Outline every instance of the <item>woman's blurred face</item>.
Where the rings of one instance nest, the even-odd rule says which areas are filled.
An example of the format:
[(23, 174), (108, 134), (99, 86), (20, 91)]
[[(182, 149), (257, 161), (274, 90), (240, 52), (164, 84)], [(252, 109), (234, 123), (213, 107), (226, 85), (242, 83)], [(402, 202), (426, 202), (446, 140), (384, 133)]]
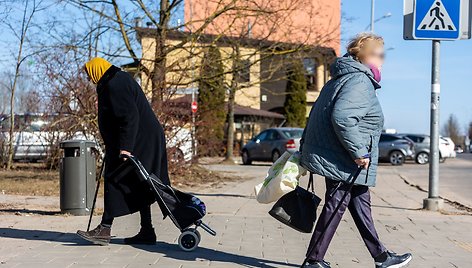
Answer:
[(381, 70), (384, 63), (385, 55), (384, 49), (383, 45), (379, 44), (375, 44), (368, 48), (367, 49), (365, 56), (361, 63), (363, 63), (367, 65), (372, 65), (376, 67), (380, 70)]

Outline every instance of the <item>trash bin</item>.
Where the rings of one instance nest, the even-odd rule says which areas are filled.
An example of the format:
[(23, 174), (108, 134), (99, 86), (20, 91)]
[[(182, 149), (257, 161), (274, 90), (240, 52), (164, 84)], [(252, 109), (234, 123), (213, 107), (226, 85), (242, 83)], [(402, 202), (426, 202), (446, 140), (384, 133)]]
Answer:
[(60, 143), (60, 148), (64, 150), (63, 157), (60, 166), (60, 206), (61, 212), (76, 215), (88, 215), (92, 208), (96, 183), (96, 163), (95, 150), (97, 146), (95, 142), (84, 140), (68, 140)]

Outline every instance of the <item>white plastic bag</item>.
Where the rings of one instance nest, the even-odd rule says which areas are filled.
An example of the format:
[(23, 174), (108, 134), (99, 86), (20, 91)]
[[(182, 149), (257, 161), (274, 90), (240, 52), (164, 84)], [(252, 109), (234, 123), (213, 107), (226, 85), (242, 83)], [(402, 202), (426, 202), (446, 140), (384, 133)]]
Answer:
[(287, 150), (270, 168), (263, 182), (254, 187), (256, 199), (259, 203), (267, 204), (276, 201), (285, 194), (295, 189), (298, 184), (298, 181), (300, 177), (306, 174), (306, 169), (299, 165), (301, 156), (299, 152), (295, 152), (292, 156)]

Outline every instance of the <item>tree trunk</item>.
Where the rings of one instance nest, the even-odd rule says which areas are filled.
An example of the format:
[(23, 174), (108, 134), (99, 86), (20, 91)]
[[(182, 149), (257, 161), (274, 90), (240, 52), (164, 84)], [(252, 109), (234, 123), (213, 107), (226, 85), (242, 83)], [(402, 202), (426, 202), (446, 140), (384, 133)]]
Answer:
[(162, 39), (162, 35), (157, 35), (156, 42), (156, 48), (155, 55), (156, 55), (152, 77), (152, 92), (151, 103), (154, 111), (156, 112), (161, 111), (163, 98), (163, 94), (166, 86), (166, 69), (165, 67), (166, 63), (165, 56), (163, 51), (164, 47)]
[(11, 90), (10, 101), (10, 125), (9, 134), (8, 149), (8, 153), (6, 169), (9, 170), (11, 169), (13, 163), (14, 147), (14, 137), (15, 115), (14, 111), (15, 107), (15, 91), (18, 78), (19, 74), (19, 69), (21, 61), (22, 42), (21, 42), (16, 65), (15, 74)]
[(240, 51), (238, 45), (233, 47), (232, 60), (233, 60), (232, 77), (229, 94), (228, 101), (228, 117), (227, 138), (226, 153), (225, 162), (230, 163), (234, 163), (233, 154), (234, 150), (234, 115), (235, 97), (236, 91), (238, 88), (239, 79), (240, 71)]
[(230, 89), (228, 101), (228, 121), (227, 134), (227, 138), (225, 162), (234, 162), (233, 158), (234, 138), (234, 117), (235, 95), (235, 89), (233, 83)]
[(170, 16), (169, 4), (169, 0), (161, 0), (160, 5), (160, 10), (159, 23), (157, 31), (156, 41), (155, 56), (154, 68), (152, 76), (152, 96), (151, 103), (153, 108), (156, 113), (162, 110), (163, 94), (166, 88), (166, 57), (165, 46), (168, 24)]

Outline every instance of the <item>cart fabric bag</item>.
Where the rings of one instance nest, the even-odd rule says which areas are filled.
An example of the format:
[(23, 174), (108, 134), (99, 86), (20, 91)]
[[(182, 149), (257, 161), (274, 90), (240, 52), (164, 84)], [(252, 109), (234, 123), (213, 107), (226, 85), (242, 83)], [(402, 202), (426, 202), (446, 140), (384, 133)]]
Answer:
[(150, 177), (154, 180), (149, 183), (153, 183), (154, 188), (157, 192), (156, 198), (157, 202), (161, 209), (165, 218), (168, 216), (172, 216), (177, 224), (178, 223), (180, 229), (186, 229), (205, 216), (206, 212), (206, 205), (198, 198), (190, 194), (182, 192), (162, 183), (160, 179), (155, 174), (150, 174)]
[(300, 177), (306, 174), (306, 169), (301, 166), (300, 163), (301, 154), (297, 151), (293, 155), (286, 151), (271, 167), (268, 172), (264, 181), (255, 187), (256, 200), (260, 203), (266, 204), (271, 203), (276, 201), (284, 195), (296, 189)]
[(284, 195), (277, 201), (269, 212), (270, 215), (281, 222), (298, 231), (305, 233), (311, 233), (313, 230), (314, 224), (316, 220), (316, 212), (321, 200), (314, 192), (313, 181), (313, 175), (310, 173), (310, 181), (308, 187), (309, 189), (311, 185), (311, 191), (310, 191), (299, 186), (294, 190)]

